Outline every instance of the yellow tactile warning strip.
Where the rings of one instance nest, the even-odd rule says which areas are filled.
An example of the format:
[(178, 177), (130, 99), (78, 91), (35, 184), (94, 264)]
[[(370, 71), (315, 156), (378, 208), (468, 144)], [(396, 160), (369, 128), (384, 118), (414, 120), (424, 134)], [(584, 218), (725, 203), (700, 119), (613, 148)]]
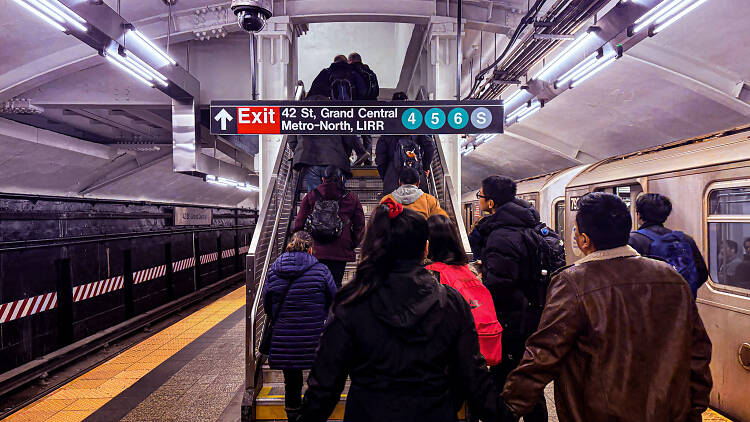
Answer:
[(702, 418), (704, 422), (732, 422), (731, 420), (709, 409), (702, 415)]
[[(283, 401), (281, 401), (276, 404), (259, 404), (256, 409), (256, 420), (286, 420), (287, 418)], [(345, 403), (343, 402), (346, 398), (346, 394), (342, 394), (341, 397), (342, 401), (338, 403), (335, 408), (329, 419), (334, 420), (343, 420), (345, 408)], [(273, 386), (264, 386), (259, 394), (258, 399), (283, 399), (285, 395), (271, 395), (270, 392)]]
[(9, 422), (22, 421), (82, 421), (115, 397), (137, 382), (143, 376), (155, 368), (220, 322), (245, 305), (245, 290), (243, 286), (136, 345), (56, 390), (39, 400), (25, 407), (4, 420)]

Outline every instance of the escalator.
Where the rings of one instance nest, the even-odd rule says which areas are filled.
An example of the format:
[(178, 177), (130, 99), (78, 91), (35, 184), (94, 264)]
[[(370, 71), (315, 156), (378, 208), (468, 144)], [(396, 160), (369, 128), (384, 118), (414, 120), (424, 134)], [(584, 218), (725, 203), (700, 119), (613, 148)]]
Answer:
[[(292, 169), (292, 154), (285, 137), (282, 141), (271, 179), (263, 201), (263, 206), (247, 257), (246, 273), (247, 295), (245, 391), (242, 408), (243, 420), (286, 420), (284, 409), (284, 388), (282, 371), (272, 370), (265, 364), (265, 357), (259, 354), (257, 350), (261, 338), (266, 316), (262, 304), (262, 291), (267, 269), (283, 251), (292, 229), (299, 204), (305, 193), (300, 173)], [(466, 250), (469, 251), (467, 234), (460, 218), (460, 199), (453, 186), (445, 164), (445, 156), (440, 142), (434, 137), (437, 152), (434, 156), (428, 182), (430, 193), (437, 197), (442, 207), (458, 227)], [(364, 209), (366, 219), (378, 204), (382, 193), (382, 183), (375, 168), (352, 168), (353, 177), (345, 183), (348, 190), (357, 194)], [(342, 420), (348, 383), (342, 395), (342, 399), (329, 420)], [(353, 276), (357, 263), (348, 263), (344, 277), (344, 284)]]

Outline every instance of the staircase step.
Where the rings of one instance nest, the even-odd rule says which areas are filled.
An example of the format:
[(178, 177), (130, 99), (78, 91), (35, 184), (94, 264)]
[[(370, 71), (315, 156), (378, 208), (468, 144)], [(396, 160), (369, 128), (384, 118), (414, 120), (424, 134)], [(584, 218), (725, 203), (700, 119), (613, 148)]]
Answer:
[(378, 178), (380, 177), (376, 167), (357, 167), (350, 169), (354, 177), (361, 177)]
[[(267, 369), (272, 373), (268, 374), (275, 379), (279, 377), (281, 381), (277, 382), (272, 382), (267, 379), (264, 380), (264, 385), (256, 401), (256, 420), (273, 421), (287, 421), (284, 401), (285, 389), (283, 381), (283, 372), (278, 370), (273, 370)], [(328, 421), (342, 421), (344, 414), (346, 397), (348, 393), (350, 385), (348, 379), (340, 399)], [(304, 371), (304, 378), (306, 381), (309, 371)], [(303, 396), (306, 389), (306, 382), (303, 386)], [(264, 367), (264, 375), (267, 368)]]

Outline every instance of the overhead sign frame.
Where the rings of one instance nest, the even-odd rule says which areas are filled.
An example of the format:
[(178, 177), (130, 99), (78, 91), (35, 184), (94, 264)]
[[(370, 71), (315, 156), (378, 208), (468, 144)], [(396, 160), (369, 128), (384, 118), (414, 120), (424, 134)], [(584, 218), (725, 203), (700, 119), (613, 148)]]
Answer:
[(499, 100), (471, 100), (457, 101), (447, 100), (425, 101), (257, 101), (239, 100), (235, 101), (211, 101), (210, 112), (211, 133), (215, 135), (286, 134), (321, 135), (410, 135), (503, 133), (503, 103)]

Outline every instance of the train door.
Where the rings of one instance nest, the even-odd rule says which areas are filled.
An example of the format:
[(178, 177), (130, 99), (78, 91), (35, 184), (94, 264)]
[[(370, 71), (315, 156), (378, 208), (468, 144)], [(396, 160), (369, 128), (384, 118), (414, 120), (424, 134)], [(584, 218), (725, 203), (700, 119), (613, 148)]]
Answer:
[(638, 196), (643, 192), (641, 185), (636, 183), (637, 184), (631, 184), (615, 186), (596, 190), (611, 193), (621, 198), (628, 208), (631, 214), (632, 222), (632, 230), (638, 230), (638, 220), (635, 208), (635, 204)]
[(558, 198), (553, 202), (552, 209), (552, 221), (551, 221), (553, 229), (559, 234), (562, 239), (565, 239), (565, 198)]
[(474, 221), (474, 204), (470, 202), (471, 203), (464, 203), (463, 210), (463, 220), (467, 233), (470, 231)]
[(715, 183), (709, 186), (705, 199), (704, 213), (704, 243), (710, 276), (706, 288), (699, 292), (698, 301), (699, 310), (713, 344), (714, 352), (711, 365), (715, 381), (712, 405), (724, 409), (737, 420), (750, 420), (750, 411), (747, 406), (747, 387), (750, 383), (750, 180)]

